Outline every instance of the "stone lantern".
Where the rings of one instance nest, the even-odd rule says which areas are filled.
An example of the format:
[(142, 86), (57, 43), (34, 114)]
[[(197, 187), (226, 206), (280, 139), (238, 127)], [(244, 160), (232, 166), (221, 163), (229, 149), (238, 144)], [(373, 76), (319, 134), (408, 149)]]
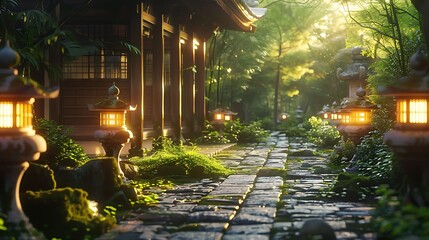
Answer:
[(18, 65), (20, 58), (17, 52), (10, 48), (9, 42), (7, 40), (4, 45), (0, 50), (0, 211), (7, 215), (5, 222), (8, 231), (21, 233), (17, 239), (34, 239), (37, 232), (29, 222), (22, 209), (19, 196), (19, 188), (22, 177), (29, 165), (28, 161), (38, 160), (41, 152), (45, 152), (47, 148), (46, 142), (42, 136), (36, 134), (33, 128), (33, 104), (35, 98), (53, 98), (57, 97), (59, 92), (58, 88), (47, 91), (43, 90), (38, 83), (30, 79), (18, 76), (18, 72), (14, 67)]
[(328, 104), (323, 106), (321, 111), (317, 114), (325, 121), (330, 121), (331, 119), (332, 112), (329, 105)]
[(114, 83), (108, 90), (109, 98), (92, 105), (88, 105), (89, 110), (99, 112), (100, 123), (100, 129), (96, 130), (93, 136), (102, 144), (107, 157), (115, 157), (117, 160), (119, 172), (119, 176), (124, 180), (126, 179), (120, 165), (120, 154), (123, 147), (133, 136), (132, 132), (126, 128), (126, 118), (125, 116), (127, 111), (134, 111), (136, 107), (130, 105), (119, 99), (118, 95), (120, 92), (119, 88)]
[(224, 123), (232, 120), (234, 115), (237, 115), (237, 113), (231, 111), (228, 109), (218, 108), (210, 112), (212, 113), (213, 118), (211, 122), (211, 123), (215, 129), (219, 132), (221, 136), (223, 135), (224, 125)]
[(361, 87), (359, 86), (364, 86), (366, 80), (368, 76), (368, 67), (371, 63), (371, 59), (361, 54), (363, 50), (361, 47), (355, 47), (351, 49), (351, 56), (352, 62), (346, 66), (346, 69), (338, 68), (337, 71), (337, 78), (344, 81), (348, 83), (349, 89), (348, 96), (354, 96), (355, 92)]
[[(428, 193), (429, 187), (429, 122), (428, 108), (429, 96), (429, 73), (429, 60), (421, 53), (417, 53), (411, 58), (410, 63), (412, 71), (408, 76), (399, 79), (392, 86), (383, 86), (378, 89), (380, 94), (386, 96), (393, 96), (396, 101), (396, 123), (393, 128), (384, 135), (384, 141), (393, 151), (397, 160), (407, 177), (409, 186), (407, 198), (415, 203), (419, 205), (429, 205), (429, 197)], [(419, 191), (421, 194), (414, 194)]]
[(372, 114), (372, 110), (378, 107), (365, 99), (366, 93), (365, 89), (361, 87), (355, 92), (358, 98), (355, 100), (350, 102), (344, 106), (343, 111), (349, 112), (349, 116), (343, 118), (344, 132), (347, 137), (356, 145), (360, 143), (362, 137), (374, 128), (371, 125)]

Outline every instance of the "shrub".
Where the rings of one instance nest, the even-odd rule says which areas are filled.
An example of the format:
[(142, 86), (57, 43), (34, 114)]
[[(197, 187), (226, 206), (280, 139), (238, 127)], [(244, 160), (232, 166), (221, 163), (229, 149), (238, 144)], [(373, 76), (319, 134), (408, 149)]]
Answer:
[(306, 133), (310, 128), (309, 124), (302, 123), (298, 123), (294, 118), (290, 118), (280, 124), (279, 128), (280, 130), (285, 132), (285, 134), (289, 137), (303, 137), (307, 134)]
[(202, 136), (201, 136), (196, 139), (195, 140), (196, 143), (211, 144), (221, 144), (228, 143), (231, 141), (224, 136), (221, 136), (219, 132), (214, 129), (210, 122), (206, 121), (205, 124), (205, 129), (202, 133)]
[(381, 133), (377, 131), (371, 131), (368, 135), (364, 136), (360, 144), (356, 146), (355, 157), (357, 167), (360, 174), (370, 177), (374, 180), (386, 182), (391, 180), (393, 176), (393, 154), (387, 145), (383, 144), (383, 137)]
[(152, 155), (144, 158), (134, 157), (129, 160), (138, 166), (142, 175), (150, 177), (157, 176), (169, 176), (178, 175), (192, 177), (215, 177), (229, 175), (232, 171), (224, 167), (217, 159), (198, 153), (197, 148), (193, 148), (192, 150), (187, 150), (184, 146), (173, 144), (171, 140), (165, 138), (162, 142), (162, 147), (158, 146), (156, 151), (154, 151)]
[(380, 197), (378, 201), (372, 216), (372, 222), (375, 232), (377, 232), (377, 239), (408, 239), (407, 237), (413, 236), (417, 238), (408, 238), (411, 239), (429, 239), (429, 208), (416, 206), (404, 202), (398, 197), (396, 192), (386, 187), (380, 187), (377, 191)]
[(267, 139), (269, 135), (268, 131), (264, 130), (261, 126), (261, 122), (253, 122), (249, 124), (241, 124), (239, 119), (226, 123), (225, 131), (225, 135), (229, 140), (233, 142), (244, 143), (252, 143), (263, 142)]
[(50, 120), (42, 119), (36, 119), (35, 124), (35, 129), (40, 135), (44, 137), (47, 143), (47, 152), (41, 153), (39, 161), (40, 164), (45, 164), (49, 165), (53, 169), (58, 166), (73, 167), (77, 167), (82, 165), (89, 160), (89, 158), (82, 147), (78, 144), (73, 141), (70, 136), (70, 130), (65, 128), (54, 121)]
[(337, 166), (341, 166), (344, 163), (348, 162), (353, 156), (355, 152), (355, 147), (352, 141), (348, 140), (344, 141), (344, 139), (341, 139), (338, 144), (339, 145), (335, 146), (334, 151), (330, 154), (329, 159), (333, 164)]
[(357, 174), (344, 172), (339, 174), (331, 190), (338, 196), (344, 198), (349, 201), (355, 201), (365, 199), (369, 195), (373, 194), (372, 186), (373, 188), (374, 183), (369, 177), (363, 176)]
[(338, 143), (341, 137), (338, 131), (335, 126), (330, 125), (325, 121), (318, 117), (313, 116), (307, 121), (310, 123), (311, 127), (307, 134), (308, 140), (313, 143), (320, 147), (332, 147)]
[(200, 137), (195, 140), (196, 143), (226, 143), (231, 142), (246, 143), (265, 142), (268, 136), (269, 136), (269, 132), (263, 129), (260, 122), (255, 122), (248, 124), (242, 124), (239, 119), (235, 119), (237, 120), (226, 122), (224, 123), (224, 127), (223, 136), (220, 135), (218, 131), (216, 131), (210, 123), (206, 121), (206, 130), (203, 132), (204, 136)]

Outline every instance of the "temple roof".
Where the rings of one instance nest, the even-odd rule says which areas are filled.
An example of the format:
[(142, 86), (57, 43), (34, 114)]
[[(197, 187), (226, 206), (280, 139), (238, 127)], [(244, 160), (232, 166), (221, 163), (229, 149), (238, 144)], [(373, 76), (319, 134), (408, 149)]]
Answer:
[(247, 32), (251, 32), (255, 31), (254, 22), (265, 14), (266, 10), (265, 8), (249, 7), (244, 1), (240, 0), (196, 0), (192, 1), (182, 0), (183, 3), (187, 4), (188, 7), (195, 10), (201, 18), (202, 18), (207, 22), (212, 22), (216, 25), (221, 28), (227, 29)]

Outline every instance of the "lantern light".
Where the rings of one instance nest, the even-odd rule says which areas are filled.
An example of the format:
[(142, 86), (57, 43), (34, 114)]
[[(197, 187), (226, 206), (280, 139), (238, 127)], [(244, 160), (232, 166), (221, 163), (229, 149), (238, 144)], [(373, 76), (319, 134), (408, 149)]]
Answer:
[(427, 192), (429, 189), (429, 166), (428, 162), (429, 136), (428, 111), (429, 89), (429, 85), (427, 84), (429, 68), (429, 61), (423, 53), (420, 52), (413, 55), (410, 60), (411, 71), (409, 75), (401, 78), (393, 84), (389, 86), (380, 86), (378, 89), (380, 95), (393, 97), (396, 101), (396, 122), (392, 130), (388, 131), (384, 136), (384, 141), (392, 150), (401, 167), (403, 168), (407, 176), (409, 190), (406, 198), (414, 202), (418, 199), (425, 206), (429, 205), (429, 200), (427, 196), (421, 195), (415, 196), (414, 193), (419, 192)]
[(7, 214), (5, 225), (10, 232), (16, 232), (20, 234), (18, 239), (35, 239), (35, 234), (39, 234), (29, 222), (22, 209), (19, 196), (19, 188), (22, 177), (29, 165), (28, 161), (36, 160), (40, 157), (40, 152), (45, 152), (47, 147), (46, 142), (42, 136), (36, 134), (33, 128), (33, 118), (32, 109), (35, 98), (54, 98), (58, 96), (59, 90), (56, 88), (46, 91), (35, 81), (28, 78), (18, 76), (18, 72), (14, 67), (19, 64), (20, 58), (17, 52), (11, 48), (9, 42), (5, 41), (4, 45), (0, 50), (0, 183), (0, 212)]
[(119, 172), (118, 174), (120, 178), (126, 181), (128, 180), (125, 176), (121, 168), (121, 161), (120, 154), (123, 147), (133, 136), (132, 132), (127, 129), (125, 116), (127, 111), (134, 111), (137, 106), (131, 106), (118, 98), (120, 91), (118, 87), (114, 83), (108, 90), (109, 98), (92, 105), (88, 105), (89, 110), (100, 112), (100, 129), (95, 131), (94, 135), (102, 145), (107, 157), (115, 157), (117, 160)]
[(281, 121), (285, 121), (289, 118), (289, 114), (287, 113), (281, 113), (279, 118)]
[(230, 121), (232, 121), (233, 116), (238, 114), (229, 110), (229, 109), (218, 108), (210, 112), (213, 116), (211, 123), (215, 129), (216, 128), (220, 134), (221, 135), (223, 135), (224, 123)]
[(356, 145), (360, 142), (362, 137), (374, 128), (371, 126), (372, 110), (377, 109), (376, 105), (366, 100), (366, 90), (361, 87), (359, 87), (356, 92), (357, 98), (356, 100), (346, 103), (342, 110), (348, 113), (344, 118), (342, 123), (345, 125), (344, 131), (346, 136)]

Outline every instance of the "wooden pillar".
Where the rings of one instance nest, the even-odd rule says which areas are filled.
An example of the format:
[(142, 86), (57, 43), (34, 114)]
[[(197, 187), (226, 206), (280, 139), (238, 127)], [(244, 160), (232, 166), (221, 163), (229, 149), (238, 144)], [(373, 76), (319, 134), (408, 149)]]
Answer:
[(141, 54), (129, 53), (129, 67), (128, 65), (129, 73), (130, 84), (131, 94), (130, 92), (131, 99), (130, 104), (138, 106), (134, 112), (128, 113), (130, 125), (129, 126), (133, 133), (134, 137), (131, 142), (131, 148), (135, 150), (139, 150), (142, 148), (143, 136), (144, 125), (143, 108), (144, 104), (143, 103), (144, 96), (143, 73), (144, 62), (143, 57), (144, 57), (143, 46), (143, 20), (141, 14), (143, 10), (143, 4), (139, 4), (137, 7), (136, 12), (133, 12), (132, 16), (129, 30), (130, 36), (130, 43), (140, 49)]
[(194, 92), (195, 74), (194, 70), (195, 64), (195, 52), (193, 46), (193, 34), (189, 34), (185, 46), (184, 44), (183, 71), (183, 118), (187, 126), (185, 126), (188, 137), (194, 136), (194, 122), (195, 106), (194, 102), (195, 96)]
[(171, 96), (170, 100), (171, 112), (171, 121), (174, 135), (173, 140), (177, 142), (182, 139), (182, 113), (181, 109), (182, 101), (182, 88), (181, 90), (182, 80), (181, 68), (182, 64), (181, 54), (180, 31), (180, 26), (181, 25), (177, 24), (171, 40), (170, 58), (171, 60), (171, 81), (170, 92)]
[(198, 39), (199, 45), (196, 51), (195, 61), (196, 65), (196, 72), (195, 87), (196, 91), (195, 102), (195, 110), (196, 118), (195, 129), (198, 134), (203, 130), (204, 126), (205, 116), (206, 111), (205, 96), (205, 43), (203, 39)]
[(153, 36), (154, 73), (153, 86), (153, 129), (156, 137), (163, 136), (164, 124), (164, 57), (165, 51), (164, 44), (165, 46), (164, 39), (163, 14), (158, 11), (155, 16), (156, 18), (156, 23), (154, 27)]

